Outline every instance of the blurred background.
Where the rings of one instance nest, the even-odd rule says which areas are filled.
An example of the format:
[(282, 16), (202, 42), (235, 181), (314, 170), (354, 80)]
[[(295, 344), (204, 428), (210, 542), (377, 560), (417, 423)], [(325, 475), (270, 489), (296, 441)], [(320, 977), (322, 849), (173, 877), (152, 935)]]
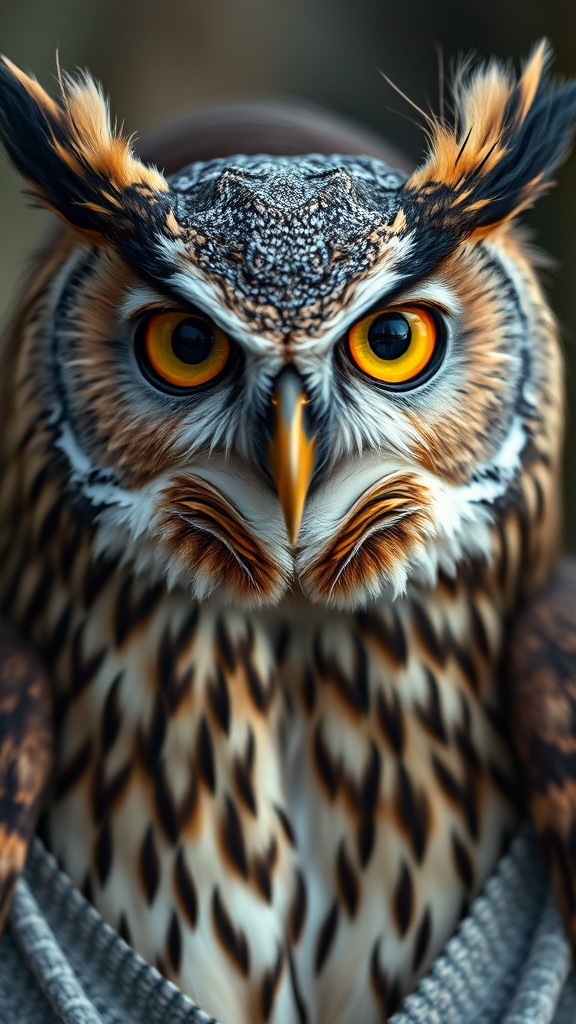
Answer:
[[(438, 48), (442, 49), (447, 68), (456, 55), (473, 50), (483, 56), (525, 58), (535, 40), (545, 35), (551, 39), (556, 56), (555, 70), (562, 75), (576, 75), (576, 3), (560, 0), (401, 0), (125, 0), (0, 0), (0, 50), (27, 71), (32, 71), (54, 95), (55, 49), (65, 70), (88, 66), (112, 97), (112, 109), (129, 132), (143, 133), (169, 117), (211, 99), (289, 95), (316, 102), (374, 128), (418, 162), (423, 154), (423, 135), (413, 119), (415, 112), (394, 93), (379, 73), (380, 68), (421, 107), (438, 107)], [(554, 256), (558, 264), (547, 277), (547, 286), (562, 327), (568, 361), (569, 431), (566, 449), (566, 533), (569, 547), (576, 548), (576, 161), (574, 157), (559, 173), (559, 187), (526, 216), (542, 248)], [(0, 318), (4, 323), (28, 254), (48, 228), (50, 214), (27, 207), (18, 179), (0, 156)]]

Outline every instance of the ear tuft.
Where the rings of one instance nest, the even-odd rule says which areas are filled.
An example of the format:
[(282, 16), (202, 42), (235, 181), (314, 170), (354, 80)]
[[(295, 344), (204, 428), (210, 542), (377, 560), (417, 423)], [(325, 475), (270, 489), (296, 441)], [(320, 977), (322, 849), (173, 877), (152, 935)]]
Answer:
[(37, 198), (77, 228), (107, 237), (118, 228), (118, 219), (122, 220), (128, 197), (135, 192), (153, 197), (168, 190), (168, 184), (160, 172), (143, 164), (132, 152), (130, 141), (112, 128), (107, 103), (100, 88), (86, 71), (77, 77), (59, 76), (61, 89), (60, 104), (51, 99), (35, 79), (28, 76), (5, 58), (0, 58), (0, 137), (13, 164), (29, 183)]
[(470, 71), (470, 62), (463, 63), (453, 82), (453, 114), (450, 120), (432, 119), (429, 129), (430, 151), (426, 163), (411, 176), (405, 187), (431, 199), (431, 192), (444, 208), (447, 221), (465, 233), (484, 233), (533, 204), (538, 197), (552, 186), (554, 173), (566, 158), (572, 142), (576, 112), (576, 83), (553, 80), (548, 73), (552, 55), (548, 40), (542, 40), (534, 49), (518, 80), (510, 67), (493, 60)]

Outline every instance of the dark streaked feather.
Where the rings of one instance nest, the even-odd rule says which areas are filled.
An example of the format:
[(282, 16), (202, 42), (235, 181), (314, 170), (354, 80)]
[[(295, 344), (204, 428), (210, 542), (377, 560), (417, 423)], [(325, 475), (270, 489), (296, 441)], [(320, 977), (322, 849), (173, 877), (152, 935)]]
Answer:
[(35, 829), (43, 795), (52, 766), (53, 740), (51, 698), (48, 679), (38, 659), (13, 629), (2, 623), (0, 627), (0, 931), (4, 923), (9, 909), (12, 892), (25, 861), (29, 842)]
[(548, 584), (516, 618), (511, 631), (507, 677), (509, 704), (509, 729), (521, 764), (531, 816), (549, 862), (555, 887), (572, 946), (576, 951), (576, 558), (561, 563)]

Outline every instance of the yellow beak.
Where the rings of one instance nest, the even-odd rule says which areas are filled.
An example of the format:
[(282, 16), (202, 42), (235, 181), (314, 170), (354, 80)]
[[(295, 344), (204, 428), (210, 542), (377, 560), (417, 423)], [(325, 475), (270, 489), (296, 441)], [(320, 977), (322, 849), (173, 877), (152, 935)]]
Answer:
[(279, 375), (272, 400), (275, 412), (274, 434), (269, 444), (269, 462), (279, 497), (290, 543), (294, 546), (298, 539), (305, 502), (312, 474), (314, 460), (315, 438), (309, 431), (305, 411), (308, 399), (303, 389), (300, 377), (294, 369), (288, 367)]

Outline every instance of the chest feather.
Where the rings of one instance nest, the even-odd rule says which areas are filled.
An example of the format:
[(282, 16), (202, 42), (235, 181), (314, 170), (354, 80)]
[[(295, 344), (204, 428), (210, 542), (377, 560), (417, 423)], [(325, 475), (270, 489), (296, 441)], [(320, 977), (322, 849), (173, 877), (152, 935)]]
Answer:
[(498, 673), (503, 637), (502, 604), (486, 580), (441, 581), (436, 591), (353, 615), (330, 613), (294, 602), (262, 615), (192, 604), (185, 593), (147, 585), (116, 564), (93, 559), (89, 534), (72, 524), (49, 483), (40, 488), (34, 515), (19, 527), (21, 542), (6, 551), (6, 603), (48, 661), (55, 681), (58, 734), (57, 769), (45, 826), (48, 842), (67, 871), (103, 914), (141, 953), (220, 1019), (293, 1021), (301, 1011), (314, 1021), (378, 1020), (391, 1012), (451, 934), (468, 900), (478, 891), (499, 855), (515, 821), (513, 775), (502, 728)]

